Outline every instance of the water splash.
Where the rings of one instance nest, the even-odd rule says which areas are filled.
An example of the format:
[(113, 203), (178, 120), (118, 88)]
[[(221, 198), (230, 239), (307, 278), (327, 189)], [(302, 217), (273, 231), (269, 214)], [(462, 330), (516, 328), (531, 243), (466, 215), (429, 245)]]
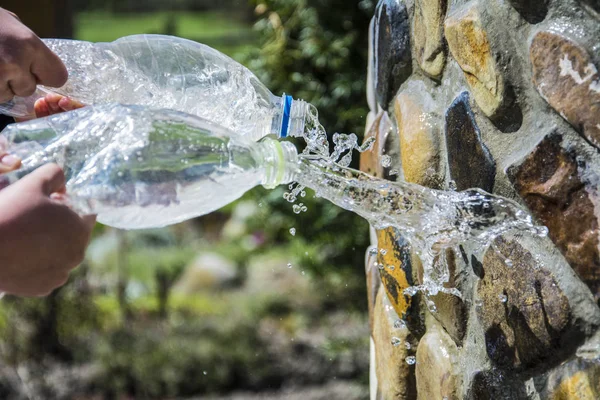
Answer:
[[(405, 289), (404, 294), (411, 296), (421, 290), (428, 296), (443, 292), (461, 296), (457, 289), (444, 287), (444, 283), (450, 281), (446, 260), (446, 249), (455, 249), (460, 245), (468, 242), (476, 254), (484, 251), (496, 237), (511, 231), (527, 232), (540, 236), (547, 235), (547, 229), (534, 224), (531, 216), (513, 201), (493, 195), (479, 189), (472, 189), (460, 192), (436, 190), (404, 182), (393, 182), (376, 178), (334, 162), (329, 158), (316, 155), (305, 154), (300, 157), (295, 178), (300, 186), (312, 188), (318, 196), (326, 199), (343, 208), (354, 212), (368, 220), (375, 229), (394, 227), (402, 230), (404, 236), (410, 243), (423, 264), (424, 273), (422, 285)], [(429, 309), (435, 313), (435, 304)]]
[[(375, 141), (375, 137), (371, 137), (364, 141), (363, 145), (359, 145), (358, 138), (355, 134), (347, 134), (335, 133), (332, 138), (334, 146), (334, 150), (330, 154), (330, 149), (327, 134), (325, 129), (319, 121), (318, 110), (312, 104), (308, 104), (308, 110), (306, 115), (304, 133), (302, 137), (306, 144), (302, 154), (309, 156), (316, 156), (345, 167), (349, 166), (351, 162), (353, 151), (356, 150), (361, 153), (371, 149)], [(285, 200), (291, 203), (295, 203), (299, 196), (305, 197), (305, 185), (298, 183), (289, 185), (289, 192), (285, 192), (283, 196)], [(299, 207), (294, 206), (294, 212), (298, 214)]]

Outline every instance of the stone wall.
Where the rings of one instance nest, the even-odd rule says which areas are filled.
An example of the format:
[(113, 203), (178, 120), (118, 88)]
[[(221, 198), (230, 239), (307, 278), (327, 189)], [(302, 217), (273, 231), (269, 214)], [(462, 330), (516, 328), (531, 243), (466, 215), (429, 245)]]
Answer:
[(398, 229), (372, 231), (372, 246), (365, 254), (372, 342), (372, 399), (600, 399), (600, 193), (600, 2), (596, 0), (380, 0), (370, 27), (370, 62), (368, 72), (368, 101), (370, 109), (365, 136), (377, 138), (372, 150), (361, 156), (361, 169), (382, 178), (411, 182), (437, 189), (458, 190), (476, 187), (513, 199), (529, 209), (538, 222), (550, 228), (547, 239), (515, 235), (500, 236), (480, 260), (464, 246), (445, 255), (451, 275), (447, 285), (461, 289), (462, 298), (440, 293), (428, 304), (419, 293), (411, 298), (402, 292), (422, 278), (421, 264)]

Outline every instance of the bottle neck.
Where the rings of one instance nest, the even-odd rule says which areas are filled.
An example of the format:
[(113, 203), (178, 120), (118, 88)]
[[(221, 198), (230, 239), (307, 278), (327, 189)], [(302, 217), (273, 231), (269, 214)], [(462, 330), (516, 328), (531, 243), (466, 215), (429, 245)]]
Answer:
[(280, 142), (276, 140), (266, 138), (257, 144), (265, 167), (265, 173), (263, 181), (260, 183), (266, 188), (271, 189), (281, 184), (288, 183), (293, 180), (297, 171), (298, 161), (298, 154), (295, 146), (289, 142)]
[(281, 97), (273, 96), (272, 102), (276, 111), (273, 117), (270, 133), (275, 135), (279, 138), (292, 137), (300, 137), (304, 135), (305, 119), (308, 113), (308, 104), (302, 100), (295, 100), (290, 96), (283, 94)]

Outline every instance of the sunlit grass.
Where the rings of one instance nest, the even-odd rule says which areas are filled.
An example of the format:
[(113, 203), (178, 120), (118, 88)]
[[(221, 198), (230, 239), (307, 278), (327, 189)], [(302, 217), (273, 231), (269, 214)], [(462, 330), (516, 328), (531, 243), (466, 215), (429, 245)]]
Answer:
[(250, 25), (242, 22), (226, 13), (214, 12), (162, 12), (119, 14), (95, 11), (96, 12), (82, 12), (76, 15), (75, 22), (75, 39), (96, 42), (109, 42), (124, 36), (136, 34), (170, 34), (198, 41), (206, 44), (234, 57), (244, 52), (253, 45), (255, 37)]

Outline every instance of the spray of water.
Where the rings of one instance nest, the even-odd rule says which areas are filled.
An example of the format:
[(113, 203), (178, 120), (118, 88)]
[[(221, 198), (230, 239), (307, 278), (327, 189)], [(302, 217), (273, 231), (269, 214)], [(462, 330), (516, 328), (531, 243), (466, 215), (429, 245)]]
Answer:
[[(457, 250), (459, 245), (467, 243), (474, 253), (483, 253), (491, 244), (496, 237), (510, 231), (526, 232), (545, 237), (548, 229), (535, 225), (531, 216), (513, 201), (476, 189), (461, 192), (435, 190), (413, 184), (379, 179), (348, 167), (354, 150), (361, 152), (368, 150), (373, 146), (374, 137), (360, 146), (356, 135), (333, 134), (334, 150), (330, 154), (326, 131), (319, 122), (317, 110), (311, 106), (304, 138), (307, 144), (298, 164), (291, 167), (296, 169), (296, 182), (283, 197), (290, 202), (295, 202), (308, 186), (315, 191), (316, 196), (322, 197), (345, 209), (352, 211), (366, 219), (377, 229), (392, 227), (400, 229), (423, 264), (424, 274), (422, 284), (405, 289), (405, 295), (413, 295), (420, 291), (429, 297), (441, 292), (462, 296), (457, 289), (443, 286), (450, 278), (446, 260), (446, 249)], [(507, 265), (512, 262), (505, 256)]]

